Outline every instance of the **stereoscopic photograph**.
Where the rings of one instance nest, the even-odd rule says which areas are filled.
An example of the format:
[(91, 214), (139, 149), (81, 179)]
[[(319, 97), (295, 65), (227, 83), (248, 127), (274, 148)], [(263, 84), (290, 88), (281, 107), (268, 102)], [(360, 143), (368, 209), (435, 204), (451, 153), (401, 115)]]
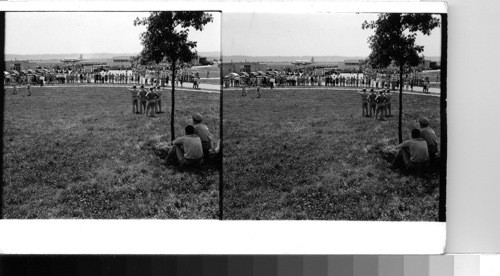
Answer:
[(443, 37), (447, 36), (443, 27), (446, 15), (405, 13), (332, 13), (224, 13), (222, 42), (223, 54), (222, 70), (223, 80), (223, 150), (224, 220), (316, 220), (443, 221), (444, 215), (446, 167), (446, 81)]
[(196, 11), (162, 11), (158, 12), (5, 12), (5, 28), (3, 142), (3, 218), (10, 219), (74, 218), (87, 219), (154, 218), (161, 219), (219, 219), (220, 135), (220, 69), (221, 13)]

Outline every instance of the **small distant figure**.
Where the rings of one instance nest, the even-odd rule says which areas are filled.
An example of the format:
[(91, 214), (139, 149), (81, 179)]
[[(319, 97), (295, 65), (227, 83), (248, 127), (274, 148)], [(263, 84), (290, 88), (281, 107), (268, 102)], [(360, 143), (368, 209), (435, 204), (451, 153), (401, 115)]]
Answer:
[(132, 109), (133, 114), (135, 114), (139, 113), (139, 111), (138, 92), (137, 88), (135, 85), (131, 87), (133, 88), (128, 89), (131, 95), (132, 101)]
[(209, 77), (209, 71), (207, 71), (206, 76), (207, 80)]
[(195, 131), (193, 132), (200, 137), (203, 149), (203, 152), (205, 159), (209, 157), (209, 153), (212, 146), (211, 144), (212, 140), (212, 135), (206, 125), (202, 123), (203, 119), (202, 115), (198, 113), (194, 113), (192, 116)]
[(181, 89), (183, 86), (183, 84), (184, 80), (182, 76), (181, 76), (179, 80), (180, 84)]
[(203, 152), (202, 143), (200, 137), (194, 133), (195, 129), (192, 125), (185, 126), (185, 136), (179, 137), (175, 139), (172, 143), (173, 147), (169, 150), (168, 155), (166, 160), (168, 165), (176, 165), (178, 164), (182, 167), (203, 164)]
[(18, 91), (17, 84), (15, 81), (13, 84), (13, 92), (12, 93), (13, 95), (18, 94)]
[(381, 90), (375, 100), (376, 102), (376, 111), (375, 118), (382, 121), (385, 121), (386, 106), (387, 100), (386, 96), (384, 94), (384, 90)]
[(27, 96), (31, 96), (31, 84), (28, 83), (27, 86), (27, 94), (28, 92)]
[(144, 85), (141, 85), (141, 88), (138, 94), (139, 103), (140, 107), (140, 114), (144, 114), (142, 113), (146, 111), (147, 102), (147, 100), (146, 96), (147, 92), (144, 87)]
[(257, 89), (256, 87), (257, 91), (257, 98), (261, 98), (260, 85), (257, 85)]
[(242, 85), (242, 95), (243, 97), (247, 96), (246, 84), (244, 82)]
[(396, 147), (399, 149), (395, 156), (392, 164), (394, 168), (401, 168), (412, 171), (415, 170), (420, 171), (424, 170), (428, 167), (429, 163), (429, 157), (427, 143), (425, 139), (421, 138), (420, 130), (414, 128), (411, 132), (411, 139), (403, 142)]
[(429, 158), (432, 163), (435, 160), (438, 153), (438, 140), (436, 135), (434, 131), (429, 125), (429, 119), (426, 117), (422, 117), (419, 119), (420, 131), (420, 137), (426, 141), (427, 142)]
[(357, 93), (361, 96), (362, 112), (362, 117), (370, 117), (368, 114), (368, 97), (369, 93), (367, 92), (365, 88), (364, 88), (359, 92)]
[(376, 100), (377, 96), (373, 88), (371, 88), (370, 91), (369, 96), (368, 94), (367, 98), (369, 105), (369, 116), (372, 117), (375, 115), (376, 107), (377, 105)]
[(154, 87), (151, 87), (149, 91), (146, 95), (147, 103), (146, 110), (145, 114), (146, 116), (155, 117), (156, 105), (157, 94), (156, 93)]

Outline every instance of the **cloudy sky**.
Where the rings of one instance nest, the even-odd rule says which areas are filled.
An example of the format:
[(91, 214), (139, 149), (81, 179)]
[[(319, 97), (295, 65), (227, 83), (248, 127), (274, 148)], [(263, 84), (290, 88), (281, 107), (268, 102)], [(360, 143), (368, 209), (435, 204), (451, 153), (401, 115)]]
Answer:
[[(149, 13), (141, 12), (136, 13), (132, 12), (7, 12), (6, 16), (5, 41), (5, 54), (52, 54), (75, 53), (139, 53), (142, 48), (139, 38), (140, 33), (145, 30), (145, 26), (133, 26), (133, 20), (138, 17), (146, 17)], [(190, 32), (190, 39), (198, 42), (197, 52), (220, 51), (220, 33), (221, 17), (219, 13), (213, 13), (214, 21), (206, 25), (203, 32), (194, 31)]]
[[(362, 30), (361, 25), (366, 20), (370, 21), (377, 19), (377, 14), (363, 13), (321, 13), (311, 14), (231, 13), (224, 13), (222, 22), (223, 34), (222, 46), (224, 55), (269, 56), (273, 55), (290, 56), (294, 55), (305, 56), (337, 55), (342, 56), (367, 56), (370, 52), (367, 42), (367, 37), (373, 34), (373, 30)], [(436, 28), (429, 37), (421, 35), (417, 38), (417, 43), (424, 46), (424, 56), (440, 56), (441, 38), (441, 28)]]

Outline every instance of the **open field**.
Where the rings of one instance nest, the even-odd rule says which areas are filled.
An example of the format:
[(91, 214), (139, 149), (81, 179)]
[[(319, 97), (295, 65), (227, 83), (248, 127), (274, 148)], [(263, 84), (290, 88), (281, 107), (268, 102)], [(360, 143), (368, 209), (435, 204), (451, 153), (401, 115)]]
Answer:
[[(256, 98), (255, 90), (250, 89), (247, 97), (241, 97), (241, 90), (224, 90), (223, 102), (224, 106), (223, 122), (224, 140), (224, 219), (317, 219), (340, 220), (413, 220), (438, 221), (439, 175), (435, 173), (420, 177), (404, 175), (388, 168), (388, 163), (381, 154), (381, 149), (397, 144), (398, 93), (393, 93), (393, 116), (384, 122), (361, 117), (361, 99), (353, 90), (315, 89), (264, 89), (262, 98)], [(403, 95), (404, 139), (408, 139), (410, 130), (417, 125), (417, 117), (426, 115), (431, 121), (431, 126), (440, 138), (439, 97), (420, 95)]]
[[(219, 211), (218, 203), (219, 171), (212, 167), (202, 171), (183, 172), (165, 166), (154, 146), (160, 142), (170, 140), (170, 90), (164, 89), (162, 113), (153, 118), (132, 113), (129, 93), (126, 88), (112, 87), (56, 87), (46, 88), (32, 87), (32, 97), (27, 97), (24, 88), (15, 96), (10, 88), (5, 91), (3, 174), (4, 207), (3, 214), (5, 218), (127, 218), (216, 219)], [(215, 139), (219, 140), (219, 112), (220, 94), (189, 91), (176, 91), (176, 136), (184, 135), (184, 126), (192, 123), (190, 114), (196, 111), (206, 116), (205, 123), (210, 129)]]

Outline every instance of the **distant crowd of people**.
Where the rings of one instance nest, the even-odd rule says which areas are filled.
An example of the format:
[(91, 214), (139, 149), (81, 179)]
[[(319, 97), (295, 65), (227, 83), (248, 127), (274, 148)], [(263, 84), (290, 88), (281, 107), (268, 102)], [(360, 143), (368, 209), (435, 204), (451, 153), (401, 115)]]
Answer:
[[(342, 87), (352, 87), (381, 88), (389, 87), (391, 89), (397, 89), (401, 86), (399, 79), (390, 79), (383, 77), (373, 77), (361, 74), (335, 74), (317, 75), (301, 73), (292, 73), (273, 71), (254, 73), (251, 74), (245, 73), (238, 74), (234, 73), (224, 77), (223, 83), (225, 88), (236, 87), (268, 87), (272, 89), (276, 87), (300, 87), (311, 86)], [(423, 86), (423, 92), (429, 92), (429, 86), (430, 82), (428, 77), (413, 78), (406, 76), (403, 81), (404, 89), (413, 91), (414, 86)]]

